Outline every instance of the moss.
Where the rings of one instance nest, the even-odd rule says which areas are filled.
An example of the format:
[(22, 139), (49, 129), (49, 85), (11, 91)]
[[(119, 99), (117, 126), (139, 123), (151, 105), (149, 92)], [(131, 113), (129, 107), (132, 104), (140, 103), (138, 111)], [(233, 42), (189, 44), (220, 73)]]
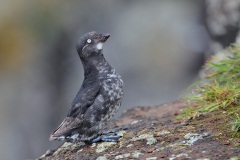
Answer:
[[(184, 109), (182, 113), (178, 118), (179, 119), (190, 117), (194, 118), (200, 115), (213, 112), (217, 112), (219, 114), (223, 114), (219, 117), (227, 119), (223, 124), (214, 124), (218, 127), (218, 131), (230, 137), (240, 137), (240, 116), (239, 118), (240, 110), (239, 108), (240, 104), (240, 45), (234, 44), (225, 51), (225, 57), (220, 59), (215, 58), (218, 56), (213, 56), (211, 60), (205, 64), (205, 73), (201, 80), (193, 85), (193, 94), (186, 98), (193, 104), (197, 104), (193, 107)], [(200, 124), (204, 125), (203, 120)]]
[(192, 117), (195, 113), (195, 108), (189, 107), (188, 108), (184, 108), (182, 111), (182, 115), (181, 113), (177, 118), (179, 120), (180, 119), (189, 118), (187, 117)]
[(240, 160), (238, 157), (232, 157), (228, 160)]

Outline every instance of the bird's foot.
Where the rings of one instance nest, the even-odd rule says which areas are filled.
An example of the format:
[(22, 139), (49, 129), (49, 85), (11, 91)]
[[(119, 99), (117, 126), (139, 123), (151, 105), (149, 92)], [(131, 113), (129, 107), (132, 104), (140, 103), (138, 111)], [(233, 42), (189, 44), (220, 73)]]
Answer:
[(92, 143), (101, 142), (99, 141), (110, 142), (118, 142), (119, 140), (122, 136), (114, 135), (104, 136), (102, 135), (92, 140)]
[(122, 136), (118, 135), (117, 136), (117, 132), (123, 129), (124, 128), (116, 128), (114, 129), (110, 129), (112, 130), (105, 131), (101, 133), (100, 133), (98, 137), (92, 140), (92, 143), (101, 142), (99, 141), (110, 142), (118, 142), (121, 137), (122, 139)]

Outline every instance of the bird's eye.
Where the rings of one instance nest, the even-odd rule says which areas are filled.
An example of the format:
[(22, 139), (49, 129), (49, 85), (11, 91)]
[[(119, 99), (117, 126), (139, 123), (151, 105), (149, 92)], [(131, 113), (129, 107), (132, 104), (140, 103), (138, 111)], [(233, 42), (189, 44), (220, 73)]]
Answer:
[(87, 43), (91, 43), (91, 39), (87, 39)]

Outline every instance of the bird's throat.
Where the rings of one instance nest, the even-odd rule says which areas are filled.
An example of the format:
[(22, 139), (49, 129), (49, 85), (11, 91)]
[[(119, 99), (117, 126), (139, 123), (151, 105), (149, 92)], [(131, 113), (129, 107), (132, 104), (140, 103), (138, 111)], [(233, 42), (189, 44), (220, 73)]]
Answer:
[(91, 57), (89, 57), (85, 59), (81, 59), (83, 66), (84, 70), (84, 74), (85, 78), (96, 78), (100, 75), (99, 74), (104, 72), (105, 71), (109, 70), (110, 66), (111, 67), (105, 59), (103, 55), (102, 54), (97, 56)]

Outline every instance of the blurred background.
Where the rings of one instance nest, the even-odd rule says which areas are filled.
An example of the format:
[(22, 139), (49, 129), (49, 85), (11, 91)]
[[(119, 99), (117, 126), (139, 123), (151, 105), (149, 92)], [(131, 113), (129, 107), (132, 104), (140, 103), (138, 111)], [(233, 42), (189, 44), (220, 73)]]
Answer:
[[(48, 141), (49, 135), (61, 122), (66, 115), (70, 104), (77, 92), (83, 80), (83, 69), (75, 48), (77, 39), (83, 34), (92, 30), (111, 34), (110, 39), (105, 43), (104, 50), (105, 57), (117, 70), (121, 74), (125, 84), (125, 91), (123, 104), (117, 116), (124, 110), (137, 106), (153, 106), (178, 99), (196, 77), (204, 61), (211, 51), (210, 46), (213, 35), (208, 34), (210, 29), (206, 27), (207, 7), (211, 6), (210, 1), (207, 5), (201, 0), (154, 0), (150, 1), (138, 0), (130, 0), (114, 1), (108, 0), (68, 1), (46, 0), (36, 1), (24, 0), (20, 1), (2, 0), (0, 7), (0, 143), (0, 159), (12, 160), (19, 159), (32, 159), (40, 156), (48, 149), (52, 149), (62, 143)], [(217, 3), (225, 0), (208, 0)], [(240, 0), (227, 0), (231, 2)], [(217, 45), (217, 49), (222, 48)]]

